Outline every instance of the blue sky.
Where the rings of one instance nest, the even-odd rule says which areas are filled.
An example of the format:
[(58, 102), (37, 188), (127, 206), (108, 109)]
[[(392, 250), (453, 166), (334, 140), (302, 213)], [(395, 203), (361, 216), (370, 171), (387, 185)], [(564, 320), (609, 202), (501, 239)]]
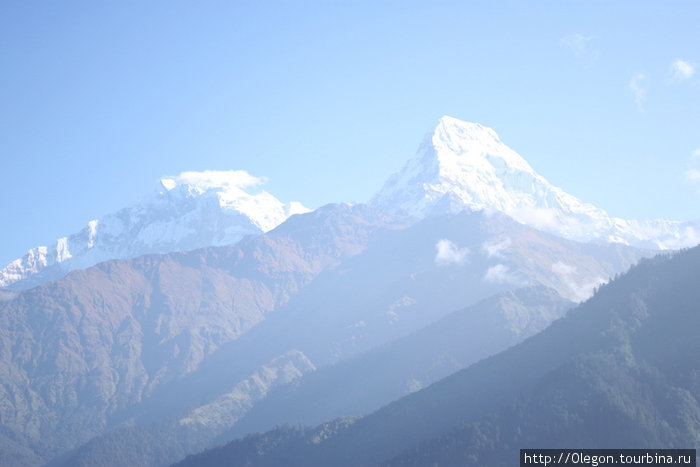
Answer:
[(79, 230), (87, 221), (137, 201), (155, 187), (159, 177), (188, 170), (241, 169), (269, 179), (265, 188), (283, 201), (298, 200), (312, 208), (333, 201), (366, 201), (414, 152), (426, 132), (445, 114), (490, 126), (550, 182), (620, 218), (700, 219), (700, 8), (698, 2), (638, 2), (568, 1), (546, 2), (440, 1), (112, 2), (5, 2), (0, 3), (0, 133), (2, 228), (0, 261), (3, 265), (32, 247)]

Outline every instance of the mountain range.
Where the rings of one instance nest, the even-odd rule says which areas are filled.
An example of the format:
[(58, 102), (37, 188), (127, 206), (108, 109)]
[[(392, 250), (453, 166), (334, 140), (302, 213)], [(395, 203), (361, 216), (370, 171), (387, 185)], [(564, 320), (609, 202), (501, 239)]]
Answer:
[[(609, 216), (604, 210), (583, 202), (550, 183), (532, 169), (525, 159), (503, 143), (494, 130), (476, 123), (464, 122), (445, 115), (418, 148), (418, 152), (401, 170), (390, 177), (368, 203), (390, 212), (400, 212), (420, 218), (439, 213), (456, 213), (465, 209), (499, 211), (526, 225), (577, 241), (612, 242), (649, 249), (675, 249), (700, 244), (700, 220), (683, 222), (662, 220), (626, 220)], [(101, 218), (89, 221), (81, 231), (56, 240), (51, 246), (37, 246), (0, 270), (0, 289), (23, 290), (63, 276), (71, 270), (85, 268), (109, 259), (131, 258), (148, 253), (164, 253), (231, 244), (245, 236), (269, 231), (294, 214), (308, 212), (307, 208), (297, 202), (283, 203), (266, 191), (257, 189), (265, 180), (239, 170), (224, 171), (184, 172), (178, 176), (161, 178), (157, 189), (137, 204)]]
[[(177, 442), (191, 432), (199, 450), (232, 429), (275, 386), (418, 331), (456, 309), (518, 286), (543, 286), (572, 297), (636, 262), (645, 252), (621, 245), (582, 244), (542, 233), (499, 214), (470, 213), (448, 214), (417, 222), (364, 205), (330, 205), (307, 214), (295, 216), (267, 234), (245, 238), (236, 245), (106, 262), (20, 293), (15, 299), (0, 305), (2, 324), (3, 398), (14, 402), (0, 413), (5, 427), (47, 444), (41, 456), (47, 459), (111, 430), (154, 425), (160, 436)], [(517, 342), (561, 316), (562, 306), (550, 297), (544, 311), (536, 312), (533, 299), (510, 319), (489, 325), (470, 314), (471, 325), (479, 329), (469, 350), (456, 350), (460, 359), (441, 372), (428, 373), (408, 386), (400, 384), (387, 398), (370, 395), (366, 411), (429, 383), (458, 367), (458, 361), (470, 362)], [(445, 257), (440, 245), (448, 240), (461, 255)], [(178, 458), (157, 458), (147, 464), (164, 465)], [(419, 348), (430, 349), (429, 339)], [(259, 377), (277, 371), (274, 378)]]
[[(369, 202), (386, 211), (403, 212), (420, 218), (434, 214), (459, 212), (464, 209), (499, 211), (527, 225), (578, 241), (614, 242), (649, 249), (675, 249), (700, 244), (700, 221), (684, 222), (660, 220), (627, 220), (611, 217), (604, 210), (583, 202), (550, 183), (532, 169), (525, 159), (502, 142), (494, 130), (476, 123), (471, 123), (444, 116), (419, 147), (418, 152), (400, 171), (392, 175)], [(299, 202), (283, 203), (266, 191), (257, 189), (265, 180), (239, 170), (224, 171), (184, 172), (178, 176), (161, 178), (157, 189), (138, 204), (89, 222), (81, 231), (56, 240), (52, 245), (35, 247), (0, 270), (0, 288), (22, 290), (64, 276), (68, 271), (85, 268), (109, 259), (131, 258), (148, 253), (165, 253), (234, 243), (246, 235), (267, 232), (281, 223), (291, 215), (309, 211)]]
[[(112, 260), (20, 293), (13, 300), (0, 304), (0, 358), (4, 369), (0, 388), (2, 399), (13, 403), (0, 409), (3, 426), (48, 444), (49, 453), (85, 441), (113, 424), (128, 419), (131, 411), (162, 387), (178, 381), (195, 370), (220, 347), (246, 333), (269, 314), (285, 303), (323, 269), (336, 265), (342, 256), (356, 253), (379, 226), (392, 222), (392, 217), (373, 216), (373, 209), (367, 209), (356, 223), (353, 211), (335, 216), (321, 212), (309, 213), (304, 225), (289, 225), (269, 235), (246, 238), (237, 245), (163, 255), (148, 255), (129, 260)], [(239, 361), (243, 372), (267, 362)]]
[[(303, 456), (334, 456), (353, 444), (342, 437), (375, 416), (369, 414), (398, 399), (427, 393), (461, 370), (470, 371), (531, 336), (536, 339), (553, 329), (576, 303), (586, 302), (579, 309), (591, 309), (588, 299), (610, 279), (658, 251), (697, 243), (698, 222), (628, 221), (613, 218), (548, 183), (487, 127), (443, 117), (412, 159), (366, 204), (332, 204), (310, 211), (297, 203), (284, 204), (265, 191), (252, 192), (263, 181), (244, 172), (188, 172), (161, 180), (159, 189), (139, 204), (91, 222), (82, 232), (60, 240), (51, 248), (38, 247), (0, 272), (4, 294), (0, 305), (0, 463), (11, 465), (168, 465), (191, 454), (249, 432), (270, 430), (281, 424), (318, 425), (318, 429), (281, 429), (236, 443), (261, 454), (252, 461), (268, 462), (282, 452), (260, 447), (258, 443), (286, 446)], [(416, 446), (404, 444), (392, 451), (367, 451), (367, 462), (403, 462), (402, 453)], [(425, 442), (475, 420), (467, 418), (405, 441)]]
[(277, 226), (291, 215), (310, 211), (298, 202), (284, 204), (266, 191), (256, 189), (264, 180), (240, 171), (227, 171), (186, 172), (174, 177), (163, 177), (158, 184), (158, 188), (135, 205), (91, 221), (81, 231), (59, 239), (51, 245), (35, 247), (0, 270), (0, 288), (19, 290), (27, 289), (48, 281), (60, 278), (70, 271), (89, 267), (106, 260), (132, 258), (151, 253), (165, 253), (190, 250), (203, 247), (233, 244), (245, 236), (266, 232)]
[(359, 465), (413, 466), (438, 465), (508, 466), (517, 464), (521, 447), (578, 448), (695, 448), (700, 442), (700, 341), (698, 337), (700, 318), (697, 307), (700, 297), (694, 280), (700, 273), (700, 247), (679, 254), (647, 260), (601, 290), (595, 296), (540, 333), (503, 352), (460, 371), (424, 389), (400, 399), (365, 417), (339, 419), (311, 428), (282, 427), (266, 433), (253, 434), (178, 463), (178, 467), (225, 465), (272, 466)]

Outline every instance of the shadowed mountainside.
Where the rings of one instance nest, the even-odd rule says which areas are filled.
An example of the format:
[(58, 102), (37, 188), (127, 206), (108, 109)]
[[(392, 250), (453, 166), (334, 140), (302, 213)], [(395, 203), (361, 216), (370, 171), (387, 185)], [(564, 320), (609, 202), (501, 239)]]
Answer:
[[(90, 449), (105, 452), (119, 445), (113, 436), (129, 437), (132, 428), (141, 434), (135, 440), (149, 439), (143, 432), (158, 433), (163, 442), (157, 452), (143, 446), (144, 458), (124, 460), (126, 464), (162, 465), (203, 447), (233, 427), (274, 389), (308, 373), (419, 330), (451, 312), (497, 293), (528, 285), (545, 285), (568, 297), (580, 297), (607, 278), (634, 263), (645, 252), (620, 245), (581, 244), (542, 233), (497, 213), (467, 212), (438, 216), (417, 223), (362, 205), (330, 205), (312, 213), (294, 216), (267, 235), (246, 238), (236, 246), (209, 248), (186, 253), (146, 256), (126, 261), (110, 261), (25, 292), (0, 305), (2, 324), (0, 359), (5, 369), (0, 375), (4, 400), (13, 401), (0, 408), (4, 427), (46, 447), (31, 450), (47, 460), (90, 441)], [(179, 439), (193, 440), (186, 446)]]
[(502, 353), (482, 361), (431, 386), (388, 405), (367, 417), (351, 421), (323, 436), (317, 436), (323, 425), (315, 429), (285, 428), (248, 437), (183, 461), (179, 466), (206, 466), (238, 461), (251, 465), (269, 465), (283, 457), (286, 465), (459, 465), (500, 466), (513, 465), (521, 447), (642, 448), (653, 446), (691, 448), (700, 443), (700, 338), (699, 290), (695, 283), (700, 271), (700, 247), (672, 256), (647, 260), (599, 291), (595, 296), (544, 331)]
[(163, 386), (179, 380), (197, 369), (205, 359), (226, 343), (237, 339), (263, 320), (270, 313), (286, 303), (324, 269), (336, 266), (342, 257), (357, 254), (380, 228), (403, 225), (396, 218), (365, 206), (330, 205), (298, 220), (294, 218), (282, 229), (263, 236), (249, 237), (232, 247), (219, 247), (165, 255), (149, 255), (130, 260), (108, 261), (86, 270), (73, 271), (66, 278), (20, 293), (12, 300), (0, 303), (0, 397), (7, 402), (0, 406), (0, 418), (4, 427), (27, 436), (47, 448), (40, 451), (44, 456), (64, 451), (133, 416), (133, 408), (145, 403)]

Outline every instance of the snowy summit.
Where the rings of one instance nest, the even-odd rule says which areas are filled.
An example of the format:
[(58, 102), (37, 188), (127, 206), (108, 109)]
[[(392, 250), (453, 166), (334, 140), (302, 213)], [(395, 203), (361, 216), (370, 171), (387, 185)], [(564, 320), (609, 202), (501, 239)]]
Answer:
[(128, 258), (150, 253), (166, 253), (235, 243), (245, 235), (269, 231), (294, 214), (308, 212), (307, 208), (296, 202), (285, 204), (266, 191), (258, 189), (266, 180), (253, 176), (244, 171), (218, 171), (184, 172), (177, 176), (162, 178), (156, 190), (137, 204), (88, 223), (81, 231), (58, 240), (50, 246), (40, 246), (32, 249), (23, 257), (13, 261), (0, 271), (0, 288), (25, 289), (63, 276), (71, 270), (85, 268), (109, 259)]
[(160, 180), (161, 184), (165, 190), (174, 194), (179, 191), (181, 196), (189, 197), (206, 196), (215, 196), (222, 211), (232, 213), (243, 213), (258, 228), (264, 232), (270, 231), (292, 215), (310, 211), (298, 202), (283, 203), (269, 193), (263, 190), (256, 193), (249, 193), (251, 188), (255, 188), (265, 183), (266, 179), (252, 176), (245, 171), (238, 171), (218, 171), (184, 172), (175, 177), (166, 177)]
[(464, 209), (478, 210), (491, 209), (505, 213), (520, 222), (564, 237), (580, 241), (617, 242), (640, 247), (664, 249), (694, 245), (700, 242), (700, 236), (697, 224), (659, 220), (651, 221), (630, 221), (611, 217), (603, 210), (584, 202), (553, 185), (533, 170), (526, 160), (502, 142), (495, 131), (477, 123), (464, 122), (445, 115), (420, 146), (417, 155), (406, 164), (401, 171), (392, 175), (370, 202), (384, 209), (405, 212), (419, 217), (446, 212), (458, 212)]

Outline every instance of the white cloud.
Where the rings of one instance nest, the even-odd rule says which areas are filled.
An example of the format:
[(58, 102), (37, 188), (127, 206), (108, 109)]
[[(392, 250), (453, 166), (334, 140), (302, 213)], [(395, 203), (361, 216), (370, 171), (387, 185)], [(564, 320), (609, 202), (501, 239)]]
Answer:
[(629, 88), (633, 95), (635, 103), (640, 111), (644, 110), (644, 105), (648, 92), (649, 84), (649, 80), (645, 73), (639, 73), (634, 75), (629, 84)]
[(683, 81), (688, 79), (692, 77), (695, 72), (695, 65), (687, 61), (679, 59), (672, 63), (671, 68), (673, 75), (673, 79), (677, 81)]
[(686, 178), (689, 182), (693, 183), (697, 183), (700, 182), (700, 170), (698, 169), (692, 168), (694, 169), (689, 169), (686, 173)]
[(499, 241), (498, 240), (486, 241), (482, 244), (482, 250), (486, 253), (488, 257), (496, 257), (501, 258), (503, 257), (502, 252), (508, 249), (511, 245), (511, 240), (509, 237), (505, 237), (505, 238)]
[(387, 321), (390, 325), (396, 324), (400, 319), (400, 315), (399, 311), (403, 308), (408, 307), (417, 303), (415, 299), (408, 296), (405, 296), (391, 304), (385, 314)]
[(484, 277), (484, 282), (497, 283), (504, 283), (519, 284), (520, 282), (505, 264), (498, 264), (494, 266), (489, 267)]
[(552, 265), (552, 271), (559, 275), (567, 276), (572, 274), (576, 272), (576, 268), (575, 267), (562, 262), (557, 262)]
[(449, 240), (445, 239), (441, 239), (435, 245), (437, 252), (435, 259), (435, 262), (440, 265), (445, 265), (453, 263), (456, 264), (463, 264), (466, 262), (469, 252), (469, 248), (460, 248), (455, 244)]
[(568, 287), (572, 294), (571, 298), (577, 301), (581, 302), (593, 295), (596, 287), (605, 283), (605, 280), (601, 277), (597, 277), (590, 280), (578, 281), (575, 280), (575, 276), (577, 271), (576, 267), (562, 262), (557, 262), (552, 265), (552, 270), (562, 282)]
[(0, 302), (6, 301), (10, 301), (16, 297), (19, 293), (19, 292), (12, 291), (6, 290), (0, 290)]
[(588, 36), (576, 33), (564, 37), (560, 39), (560, 44), (566, 47), (576, 56), (580, 56), (589, 55), (593, 60), (597, 59), (599, 54), (597, 50), (590, 50), (589, 43), (593, 40), (594, 36)]
[(700, 244), (700, 232), (690, 226), (686, 226), (686, 228), (679, 232), (680, 236), (668, 237), (664, 240), (657, 241), (658, 248), (665, 250), (672, 250)]
[(354, 328), (362, 328), (367, 327), (367, 323), (363, 320), (361, 320), (353, 324), (347, 326), (347, 328), (351, 329)]
[(692, 153), (690, 162), (691, 168), (687, 170), (685, 174), (686, 180), (691, 183), (700, 183), (700, 169), (697, 167), (700, 163), (700, 147)]
[(482, 213), (487, 217), (491, 217), (492, 215), (500, 213), (501, 212), (489, 206), (484, 206), (481, 210)]
[(602, 285), (606, 282), (602, 277), (597, 277), (590, 281), (577, 284), (572, 282), (568, 284), (572, 289), (578, 301), (582, 302), (586, 300), (591, 297), (594, 293), (596, 288)]
[(199, 172), (183, 172), (178, 176), (162, 178), (161, 182), (166, 190), (172, 190), (175, 186), (186, 184), (199, 189), (205, 190), (211, 187), (220, 187), (242, 189), (254, 187), (267, 183), (267, 178), (254, 176), (243, 170), (215, 171), (217, 170), (206, 170)]
[(519, 207), (508, 213), (517, 220), (522, 223), (533, 226), (538, 229), (555, 228), (559, 226), (559, 224), (555, 210), (546, 208), (524, 207)]
[(408, 296), (403, 296), (403, 297), (397, 300), (391, 304), (390, 305), (388, 310), (393, 313), (395, 310), (403, 307), (407, 307), (413, 305), (418, 302), (413, 298)]
[(681, 246), (676, 247), (676, 249), (684, 245), (696, 245), (700, 244), (700, 235), (692, 226), (687, 226), (682, 233), (682, 242)]

